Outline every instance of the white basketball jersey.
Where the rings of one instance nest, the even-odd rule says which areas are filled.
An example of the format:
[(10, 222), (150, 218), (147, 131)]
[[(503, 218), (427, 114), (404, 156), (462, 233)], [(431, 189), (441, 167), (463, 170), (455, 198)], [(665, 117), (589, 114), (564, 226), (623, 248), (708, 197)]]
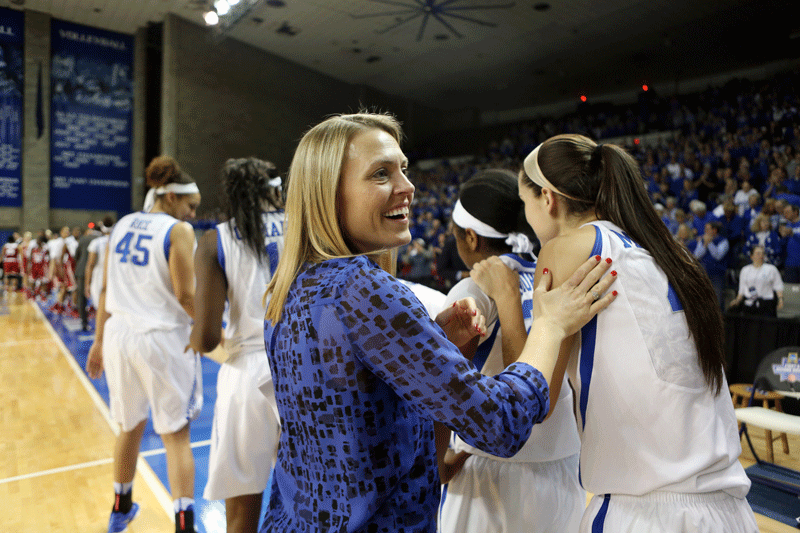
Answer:
[(105, 255), (109, 237), (108, 235), (102, 235), (90, 241), (86, 252), (96, 254), (97, 259), (93, 267), (90, 286), (90, 292), (94, 305), (97, 306), (99, 295), (102, 289), (103, 273)]
[(64, 243), (70, 256), (74, 258), (76, 254), (78, 246), (78, 240), (73, 236), (71, 235), (65, 239)]
[(51, 259), (56, 260), (56, 261), (60, 260), (64, 251), (65, 241), (62, 237), (57, 237), (46, 242), (49, 249)]
[(165, 213), (149, 213), (137, 212), (125, 216), (115, 225), (109, 238), (106, 292), (106, 308), (109, 313), (125, 317), (129, 326), (137, 330), (170, 329), (189, 325), (191, 321), (188, 315), (178, 302), (173, 290), (168, 261), (170, 250), (170, 231), (179, 221)]
[[(528, 440), (522, 449), (511, 458), (505, 459), (493, 456), (467, 444), (457, 437), (453, 438), (452, 447), (457, 451), (466, 451), (474, 455), (479, 455), (507, 462), (534, 462), (553, 461), (577, 454), (580, 450), (580, 443), (573, 411), (573, 395), (565, 376), (562, 386), (558, 402), (551, 416), (542, 423), (534, 426)], [(502, 347), (502, 334), (496, 304), (477, 285), (471, 278), (465, 278), (455, 285), (450, 291), (445, 302), (445, 307), (462, 298), (470, 296), (474, 298), (478, 307), (485, 316), (488, 334), (480, 343), (472, 361), (482, 374), (492, 376), (499, 374), (504, 370)], [(520, 274), (520, 292), (525, 327), (528, 332), (532, 322), (532, 299), (534, 287), (534, 276), (536, 263), (526, 261), (515, 255), (507, 254), (499, 257), (505, 264)]]
[(583, 328), (574, 349), (577, 354), (575, 389), (578, 399), (579, 429), (582, 433), (580, 478), (585, 489), (594, 494), (642, 495), (655, 490), (686, 493), (724, 491), (735, 497), (745, 498), (750, 483), (738, 459), (741, 449), (734, 412), (725, 381), (719, 395), (714, 396), (707, 386), (697, 360), (697, 353), (681, 304), (662, 270), (656, 265), (649, 252), (632, 241), (620, 228), (609, 222), (592, 222), (596, 229), (595, 245), (590, 256), (611, 257), (619, 278), (613, 287), (618, 293), (616, 300)]
[(217, 225), (217, 255), (219, 263), (225, 274), (228, 286), (227, 293), (229, 320), (225, 328), (225, 348), (232, 355), (256, 349), (264, 349), (264, 323), (265, 307), (262, 301), (267, 286), (277, 266), (279, 257), (283, 250), (283, 230), (284, 214), (282, 210), (263, 213), (265, 256), (260, 264), (255, 254), (243, 243), (233, 220)]

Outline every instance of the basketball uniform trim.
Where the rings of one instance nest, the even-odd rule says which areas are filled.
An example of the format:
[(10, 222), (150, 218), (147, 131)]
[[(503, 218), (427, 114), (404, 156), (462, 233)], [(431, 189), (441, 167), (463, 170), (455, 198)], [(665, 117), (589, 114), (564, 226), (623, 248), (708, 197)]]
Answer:
[(217, 246), (217, 260), (224, 274), (225, 270), (225, 254), (222, 240), (219, 227), (217, 230), (217, 236), (216, 240)]
[(497, 320), (492, 332), (488, 338), (478, 346), (477, 350), (472, 360), (473, 365), (480, 371), (481, 371), (489, 356), (496, 340), (497, 334), (500, 328), (500, 321)]
[(606, 494), (603, 498), (603, 502), (593, 522), (592, 527), (592, 533), (603, 533), (606, 514), (607, 514), (610, 500), (610, 494)]
[(164, 241), (164, 255), (166, 260), (169, 261), (169, 255), (171, 244), (171, 232), (174, 227), (178, 223), (177, 221), (168, 227)]
[(186, 411), (186, 417), (187, 423), (197, 417), (198, 413), (197, 406), (196, 394), (198, 382), (197, 378), (198, 374), (198, 368), (200, 364), (200, 359), (196, 355), (195, 360), (195, 371), (192, 386)]
[[(594, 359), (594, 352), (596, 337), (597, 317), (595, 316), (592, 320), (583, 327), (581, 331), (581, 347), (580, 370), (581, 385), (580, 407), (582, 428), (585, 428), (585, 422), (589, 391)], [(591, 252), (589, 257), (601, 255), (602, 251), (602, 235), (599, 228), (595, 227), (596, 238)]]

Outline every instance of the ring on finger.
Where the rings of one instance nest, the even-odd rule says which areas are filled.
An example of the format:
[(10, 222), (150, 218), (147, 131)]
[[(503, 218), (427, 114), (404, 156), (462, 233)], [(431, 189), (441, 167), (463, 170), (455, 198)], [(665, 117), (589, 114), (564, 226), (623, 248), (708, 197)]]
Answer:
[(593, 299), (593, 301), (597, 301), (600, 297), (601, 295), (597, 291), (593, 290), (591, 291), (591, 295)]

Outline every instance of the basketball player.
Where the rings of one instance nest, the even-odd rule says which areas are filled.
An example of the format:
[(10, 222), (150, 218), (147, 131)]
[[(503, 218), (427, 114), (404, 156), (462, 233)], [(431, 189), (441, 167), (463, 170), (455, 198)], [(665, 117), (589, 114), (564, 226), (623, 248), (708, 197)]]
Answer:
[(152, 411), (154, 429), (161, 436), (166, 452), (169, 485), (174, 499), (176, 531), (194, 531), (194, 459), (190, 446), (189, 421), (196, 417), (202, 406), (202, 374), (199, 356), (185, 351), (189, 338), (194, 299), (193, 255), (195, 244), (194, 229), (185, 220), (193, 218), (201, 198), (197, 186), (171, 157), (161, 156), (154, 159), (146, 169), (146, 183), (155, 190), (155, 203), (151, 213), (137, 212), (123, 217), (112, 230), (105, 256), (105, 271), (98, 306), (95, 340), (89, 352), (86, 368), (90, 378), (97, 378), (106, 369), (112, 417), (121, 425), (114, 452), (114, 502), (109, 522), (109, 532), (120, 533), (138, 513), (138, 504), (132, 502), (132, 487), (139, 450), (148, 415)]
[(5, 292), (8, 297), (15, 291), (19, 289), (21, 285), (21, 268), (19, 254), (19, 245), (13, 235), (9, 235), (7, 242), (2, 246), (4, 282)]
[[(518, 183), (528, 219), (542, 245), (535, 277), (545, 268), (550, 270), (557, 286), (576, 266), (595, 254), (611, 257), (619, 274), (618, 299), (563, 344), (556, 371), (568, 371), (577, 396), (579, 431), (581, 435), (580, 476), (584, 488), (594, 495), (583, 515), (580, 532), (643, 533), (673, 531), (756, 533), (757, 525), (746, 497), (750, 483), (738, 459), (741, 451), (737, 425), (725, 378), (722, 318), (710, 280), (699, 263), (677, 243), (659, 217), (646, 192), (637, 162), (619, 146), (598, 144), (585, 137), (571, 134), (551, 137), (527, 155)], [(489, 292), (498, 272), (488, 268), (477, 273), (476, 282)], [(512, 300), (492, 293), (499, 308)]]
[(222, 171), (227, 221), (206, 232), (200, 240), (195, 257), (197, 288), (195, 300), (195, 319), (191, 336), (191, 345), (197, 352), (208, 353), (220, 344), (224, 310), (227, 302), (228, 320), (224, 328), (224, 348), (230, 357), (221, 364), (217, 380), (217, 394), (212, 431), (208, 481), (203, 497), (208, 500), (225, 499), (227, 533), (255, 533), (259, 522), (262, 496), (275, 461), (280, 425), (263, 334), (265, 306), (263, 293), (276, 267), (283, 244), (283, 200), (280, 179), (271, 163), (253, 158), (227, 160)]
[[(444, 488), (439, 517), (439, 533), (513, 533), (523, 531), (533, 533), (557, 533), (577, 531), (586, 503), (586, 495), (577, 477), (580, 442), (572, 409), (573, 395), (568, 384), (562, 383), (560, 397), (546, 420), (533, 428), (525, 446), (511, 458), (504, 459), (482, 451), (454, 435), (446, 460), (441, 482), (449, 484)], [(445, 306), (465, 297), (473, 297), (479, 309), (486, 317), (488, 335), (480, 341), (471, 362), (485, 375), (497, 375), (516, 360), (525, 342), (532, 320), (532, 303), (535, 262), (532, 258), (534, 233), (525, 220), (524, 205), (520, 199), (516, 176), (507, 170), (483, 170), (463, 184), (453, 212), (454, 232), (460, 257), (471, 270), (476, 263), (492, 257), (499, 258), (517, 274), (504, 285), (515, 305), (497, 306), (470, 277), (461, 280), (449, 291)], [(454, 475), (451, 471), (462, 464), (463, 468)], [(520, 325), (516, 319), (520, 315), (524, 318)]]

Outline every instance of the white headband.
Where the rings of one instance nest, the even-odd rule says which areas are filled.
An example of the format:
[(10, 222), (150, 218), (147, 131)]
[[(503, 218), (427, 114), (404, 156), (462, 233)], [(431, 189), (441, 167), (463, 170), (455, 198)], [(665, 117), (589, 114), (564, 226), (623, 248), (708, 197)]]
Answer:
[(533, 245), (525, 234), (513, 232), (511, 233), (503, 233), (499, 232), (487, 224), (482, 222), (466, 211), (459, 199), (455, 204), (452, 216), (454, 223), (460, 227), (466, 229), (472, 229), (478, 235), (489, 238), (505, 238), (506, 244), (512, 245), (512, 252), (517, 254), (522, 253), (533, 253)]
[(280, 176), (273, 178), (268, 181), (268, 185), (272, 187), (280, 187), (282, 184), (282, 180)]
[(452, 216), (454, 223), (460, 227), (466, 229), (471, 229), (479, 235), (490, 238), (506, 238), (508, 234), (499, 232), (490, 226), (482, 222), (466, 211), (459, 199), (455, 204)]
[(157, 188), (151, 188), (146, 195), (144, 202), (143, 209), (144, 212), (150, 212), (155, 204), (156, 195), (163, 195), (169, 192), (172, 192), (176, 194), (191, 194), (200, 192), (195, 182), (182, 184), (174, 183), (170, 183)]
[(163, 195), (167, 193), (172, 192), (176, 194), (191, 194), (200, 192), (198, 187), (196, 183), (192, 182), (193, 183), (185, 183), (181, 184), (177, 183), (170, 183), (163, 186), (157, 188), (155, 194), (158, 195)]
[(566, 194), (557, 189), (543, 174), (538, 164), (538, 152), (542, 145), (541, 143), (525, 158), (523, 165), (526, 173), (532, 182), (543, 188), (547, 188), (556, 193), (567, 198), (581, 202), (583, 201)]

